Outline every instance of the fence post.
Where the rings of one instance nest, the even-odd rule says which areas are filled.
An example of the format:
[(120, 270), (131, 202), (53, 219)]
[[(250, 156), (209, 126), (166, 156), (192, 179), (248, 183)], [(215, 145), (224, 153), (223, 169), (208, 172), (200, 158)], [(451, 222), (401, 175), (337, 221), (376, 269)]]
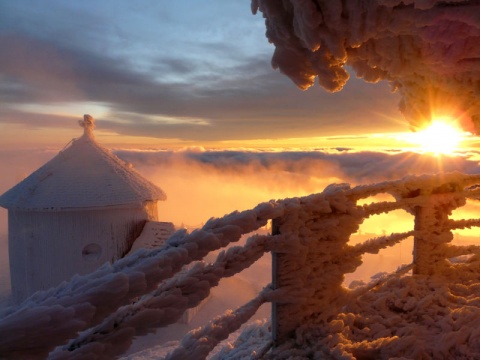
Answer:
[(287, 210), (283, 216), (272, 221), (272, 235), (282, 234), (289, 241), (295, 242), (294, 250), (282, 253), (272, 251), (272, 284), (274, 289), (282, 290), (288, 296), (282, 296), (282, 301), (272, 302), (272, 335), (274, 347), (278, 347), (286, 341), (295, 337), (296, 330), (304, 325), (326, 321), (338, 313), (338, 309), (342, 306), (347, 291), (343, 286), (344, 274), (355, 270), (361, 263), (361, 258), (346, 257), (345, 249), (351, 234), (357, 231), (364, 215), (362, 208), (356, 206), (356, 202), (346, 198), (342, 191), (337, 191), (327, 197), (320, 194), (317, 199), (298, 199), (298, 204)]
[(414, 228), (415, 232), (413, 248), (413, 274), (428, 274), (429, 272), (430, 264), (429, 266), (430, 258), (434, 256), (431, 252), (432, 246), (435, 242), (433, 231), (431, 231), (428, 219), (431, 212), (435, 211), (435, 208), (431, 206), (426, 207), (416, 206), (414, 209)]
[[(271, 304), (271, 322), (272, 342), (275, 347), (279, 345), (278, 336), (279, 336), (278, 331), (278, 326), (277, 311), (278, 304), (274, 300)], [(272, 285), (273, 289), (279, 289), (278, 278), (278, 256), (282, 255), (276, 252), (271, 252), (272, 260)], [(279, 219), (272, 219), (272, 235), (280, 235), (279, 223), (278, 225)]]
[(446, 267), (447, 263), (445, 258), (446, 248), (453, 238), (453, 234), (448, 227), (449, 216), (454, 209), (465, 204), (465, 197), (461, 192), (462, 188), (459, 183), (452, 182), (445, 183), (431, 189), (422, 189), (416, 191), (417, 195), (423, 197), (413, 209), (415, 220), (414, 230), (415, 230), (413, 253), (413, 264), (414, 262), (413, 274), (430, 275)]

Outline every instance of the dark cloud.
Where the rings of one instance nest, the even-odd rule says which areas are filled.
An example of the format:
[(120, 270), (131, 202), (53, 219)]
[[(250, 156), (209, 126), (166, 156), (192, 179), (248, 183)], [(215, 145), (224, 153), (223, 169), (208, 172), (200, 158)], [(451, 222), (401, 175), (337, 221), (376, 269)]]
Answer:
[[(225, 69), (225, 75), (217, 74), (198, 79), (198, 63), (190, 63), (184, 59), (174, 66), (175, 60), (171, 58), (164, 64), (173, 72), (190, 79), (192, 83), (163, 82), (144, 73), (132, 71), (126, 63), (88, 53), (83, 53), (59, 47), (34, 38), (17, 35), (2, 35), (0, 39), (0, 46), (11, 50), (0, 54), (0, 68), (3, 75), (9, 78), (12, 85), (0, 88), (0, 96), (18, 104), (35, 102), (54, 103), (81, 101), (92, 101), (109, 105), (112, 114), (107, 118), (98, 118), (106, 129), (130, 135), (169, 137), (198, 140), (239, 139), (284, 136), (296, 137), (304, 136), (306, 130), (321, 134), (338, 132), (341, 127), (340, 117), (346, 118), (369, 99), (385, 99), (375, 107), (377, 111), (388, 111), (394, 99), (372, 87), (352, 99), (348, 93), (331, 95), (337, 99), (319, 98), (315, 92), (301, 93), (285, 79), (271, 70), (267, 61), (255, 59), (245, 59), (241, 65)], [(195, 121), (185, 121), (181, 119), (203, 119), (211, 126), (198, 126)], [(179, 118), (177, 123), (162, 121), (162, 117)], [(372, 120), (369, 125), (374, 129), (377, 124)], [(321, 125), (318, 121), (318, 117), (326, 118)], [(182, 73), (182, 69), (191, 69), (190, 73)], [(354, 83), (351, 88), (353, 93), (358, 84)], [(16, 92), (11, 92), (10, 87), (16, 87)], [(374, 114), (363, 113), (364, 118)], [(339, 107), (335, 101), (342, 102)]]
[(185, 59), (182, 59), (170, 57), (161, 57), (151, 66), (151, 70), (155, 73), (160, 74), (167, 74), (169, 77), (176, 76), (180, 79), (186, 76), (188, 77), (196, 73), (198, 69), (198, 65), (191, 62)]
[[(90, 53), (82, 53), (55, 45), (42, 40), (20, 34), (0, 34), (0, 48), (9, 50), (0, 52), (0, 70), (2, 75), (8, 78), (20, 88), (25, 91), (13, 101), (17, 103), (34, 102), (40, 103), (95, 100), (108, 102), (124, 93), (122, 86), (134, 89), (153, 84), (146, 75), (131, 73), (126, 67), (125, 63)], [(101, 90), (110, 90), (105, 93)]]
[[(78, 129), (78, 118), (75, 118), (68, 116), (53, 114), (29, 113), (14, 111), (8, 111), (8, 109), (0, 109), (0, 118), (4, 124), (5, 123), (27, 126), (31, 129), (44, 128), (55, 128)], [(67, 141), (70, 139), (64, 139)]]

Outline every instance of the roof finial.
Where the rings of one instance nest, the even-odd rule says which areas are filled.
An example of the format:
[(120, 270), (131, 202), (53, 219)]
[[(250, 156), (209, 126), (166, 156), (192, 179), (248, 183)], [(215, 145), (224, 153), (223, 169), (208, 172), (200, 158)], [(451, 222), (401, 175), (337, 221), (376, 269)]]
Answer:
[(84, 135), (89, 137), (93, 137), (93, 130), (95, 126), (94, 122), (94, 118), (90, 115), (89, 114), (85, 114), (83, 118), (83, 120), (79, 120), (79, 125), (84, 128)]

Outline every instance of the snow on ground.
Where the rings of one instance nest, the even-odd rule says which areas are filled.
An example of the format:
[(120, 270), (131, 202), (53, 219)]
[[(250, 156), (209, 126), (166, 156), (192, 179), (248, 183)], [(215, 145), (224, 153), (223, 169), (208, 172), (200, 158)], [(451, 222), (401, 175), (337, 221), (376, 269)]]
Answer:
[[(478, 277), (480, 262), (478, 258), (468, 269), (465, 265), (459, 266), (454, 276), (407, 276), (390, 280), (383, 285), (352, 300), (336, 317), (325, 324), (308, 326), (297, 331), (295, 350), (298, 355), (309, 357), (341, 358), (346, 359), (360, 358), (385, 359), (401, 356), (405, 359), (480, 359), (480, 331), (477, 325), (480, 318), (480, 285)], [(287, 357), (280, 353), (276, 358), (282, 359)]]

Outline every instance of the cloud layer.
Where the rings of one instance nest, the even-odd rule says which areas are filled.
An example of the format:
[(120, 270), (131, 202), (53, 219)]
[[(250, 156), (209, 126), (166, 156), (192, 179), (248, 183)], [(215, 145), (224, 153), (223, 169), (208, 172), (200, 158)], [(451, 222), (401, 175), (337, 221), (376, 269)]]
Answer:
[[(329, 184), (346, 182), (354, 185), (374, 183), (386, 180), (395, 180), (408, 175), (457, 171), (474, 174), (480, 172), (479, 152), (465, 152), (455, 157), (422, 155), (417, 153), (394, 150), (380, 152), (366, 151), (357, 151), (350, 149), (330, 149), (306, 151), (257, 151), (237, 150), (207, 151), (201, 148), (193, 148), (176, 151), (114, 150), (115, 154), (125, 161), (130, 162), (142, 175), (162, 188), (167, 193), (167, 201), (159, 203), (160, 219), (171, 221), (178, 225), (183, 224), (190, 226), (198, 225), (214, 216), (218, 217), (235, 210), (247, 209), (267, 200), (301, 196), (322, 191)], [(7, 169), (0, 183), (0, 193), (4, 192), (42, 165), (58, 152), (49, 150), (48, 151), (15, 151), (1, 152), (5, 156), (0, 156), (0, 167)], [(0, 219), (0, 229), (6, 227), (6, 220), (3, 215)]]
[(380, 152), (347, 150), (343, 149), (308, 151), (267, 152), (249, 151), (206, 151), (199, 149), (182, 151), (142, 151), (120, 150), (114, 152), (121, 158), (133, 164), (135, 168), (162, 188), (167, 194), (167, 201), (161, 205), (160, 216), (165, 216), (175, 222), (193, 225), (206, 221), (210, 216), (221, 216), (236, 209), (241, 210), (250, 208), (261, 202), (273, 199), (301, 196), (323, 191), (328, 184), (347, 182), (353, 185), (366, 184), (398, 179), (408, 175), (457, 171), (468, 173), (479, 173), (478, 153), (465, 153), (457, 157), (435, 157), (410, 152), (392, 151)]

